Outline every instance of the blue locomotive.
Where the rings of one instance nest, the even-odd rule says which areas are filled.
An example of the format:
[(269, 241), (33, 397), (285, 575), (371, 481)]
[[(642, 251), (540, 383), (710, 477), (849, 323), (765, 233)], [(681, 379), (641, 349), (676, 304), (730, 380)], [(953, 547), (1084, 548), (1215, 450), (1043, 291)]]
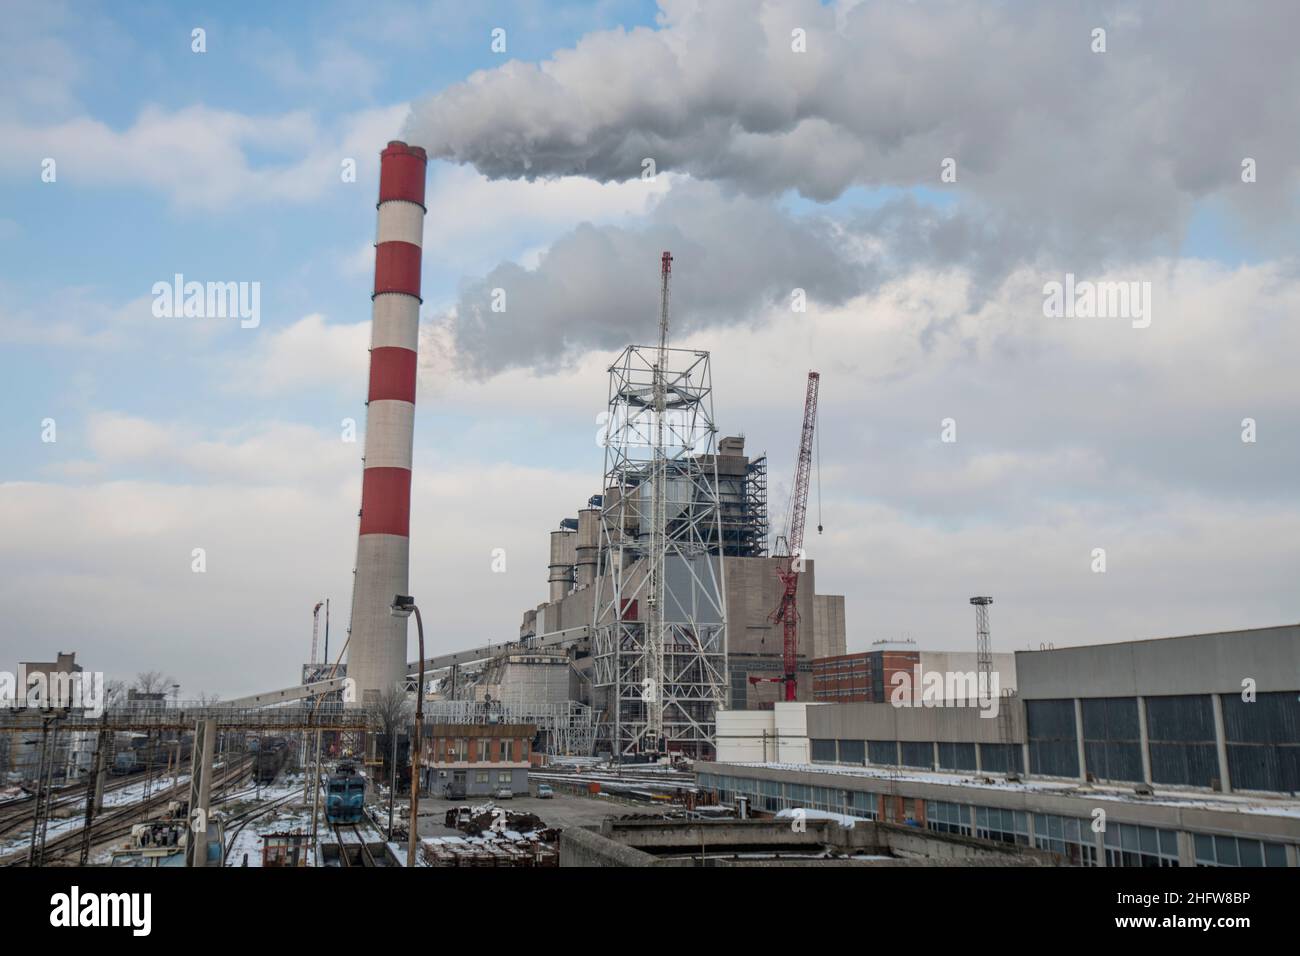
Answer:
[(326, 796), (326, 820), (332, 824), (352, 824), (360, 822), (363, 816), (365, 785), (365, 779), (352, 764), (340, 764), (334, 773), (330, 774), (327, 779)]

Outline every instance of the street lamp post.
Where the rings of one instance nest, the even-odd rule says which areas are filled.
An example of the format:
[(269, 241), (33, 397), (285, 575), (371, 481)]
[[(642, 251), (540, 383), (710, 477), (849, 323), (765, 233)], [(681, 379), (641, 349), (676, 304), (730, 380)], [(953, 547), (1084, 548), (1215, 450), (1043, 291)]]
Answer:
[(415, 855), (418, 833), (419, 775), (419, 757), (422, 740), (422, 708), (425, 677), (424, 663), (425, 655), (421, 614), (412, 597), (407, 595), (395, 595), (391, 611), (396, 616), (407, 617), (413, 612), (416, 618), (419, 648), (419, 665), (416, 695), (415, 732), (411, 747), (411, 804), (408, 838), (407, 866), (412, 869), (415, 865)]

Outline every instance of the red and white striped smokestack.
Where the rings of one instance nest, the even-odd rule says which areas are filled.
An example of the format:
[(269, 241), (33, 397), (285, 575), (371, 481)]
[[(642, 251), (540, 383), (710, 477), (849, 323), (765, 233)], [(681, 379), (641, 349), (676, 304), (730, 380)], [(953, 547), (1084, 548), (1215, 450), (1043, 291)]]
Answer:
[(380, 178), (365, 453), (359, 539), (348, 655), (348, 674), (355, 682), (358, 703), (363, 703), (404, 679), (406, 671), (407, 618), (393, 617), (389, 611), (395, 595), (408, 593), (409, 523), (421, 275), (421, 254), (427, 157), (424, 149), (393, 140), (381, 153)]

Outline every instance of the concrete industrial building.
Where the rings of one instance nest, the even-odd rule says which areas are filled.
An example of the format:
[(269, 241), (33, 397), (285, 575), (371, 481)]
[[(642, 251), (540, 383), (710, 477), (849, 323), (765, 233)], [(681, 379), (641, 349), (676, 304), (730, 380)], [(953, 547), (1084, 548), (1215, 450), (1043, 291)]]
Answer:
[[(893, 706), (887, 703), (783, 704), (770, 714), (722, 714), (719, 719), (717, 762), (697, 764), (699, 784), (729, 800), (746, 795), (754, 808), (769, 812), (799, 805), (869, 819), (882, 819), (1047, 848), (1083, 865), (1300, 865), (1300, 625), (1017, 653), (1018, 694), (999, 698), (996, 716), (978, 706)], [(1100, 809), (1106, 828), (1093, 829)]]
[[(770, 708), (780, 696), (779, 683), (750, 683), (749, 677), (777, 677), (782, 671), (782, 632), (768, 617), (780, 603), (783, 588), (776, 572), (783, 559), (767, 556), (766, 458), (747, 458), (742, 436), (721, 438), (715, 461), (722, 521), (705, 543), (710, 555), (722, 557), (716, 575), (722, 584), (725, 612), (727, 686), (724, 690), (724, 704), (734, 709)], [(569, 643), (576, 670), (584, 677), (577, 691), (609, 720), (610, 702), (595, 691), (591, 635), (599, 604), (611, 601), (612, 584), (596, 574), (602, 560), (601, 513), (610, 509), (612, 489), (591, 498), (575, 518), (565, 518), (551, 535), (547, 573), (549, 600), (524, 614), (519, 637), (524, 644)], [(816, 594), (816, 560), (806, 560), (797, 599), (799, 618), (799, 700), (812, 700), (812, 660), (842, 654), (846, 643), (843, 596)], [(626, 620), (637, 620), (641, 613), (633, 601), (626, 611)], [(668, 576), (687, 573), (669, 563)]]

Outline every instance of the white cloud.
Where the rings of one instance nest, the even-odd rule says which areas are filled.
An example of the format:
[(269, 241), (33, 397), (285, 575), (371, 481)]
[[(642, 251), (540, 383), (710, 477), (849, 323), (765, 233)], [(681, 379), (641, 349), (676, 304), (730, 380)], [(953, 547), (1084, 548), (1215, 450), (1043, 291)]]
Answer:
[(260, 395), (283, 394), (318, 389), (330, 389), (364, 399), (371, 323), (330, 324), (319, 314), (310, 314), (284, 328), (259, 337), (250, 356), (238, 360), (229, 382), (230, 389)]
[[(132, 185), (163, 192), (180, 209), (210, 209), (257, 201), (306, 201), (341, 183), (341, 162), (346, 158), (356, 159), (359, 181), (376, 176), (379, 149), (398, 132), (408, 108), (403, 104), (350, 113), (325, 127), (306, 111), (258, 117), (198, 105), (170, 111), (155, 107), (144, 108), (132, 124), (121, 130), (86, 115), (44, 125), (14, 120), (0, 121), (0, 137), (8, 146), (0, 158), (0, 173), (28, 177), (38, 176), (42, 159), (49, 156), (58, 162), (59, 183), (98, 186)], [(252, 162), (252, 152), (280, 157), (276, 162)]]

